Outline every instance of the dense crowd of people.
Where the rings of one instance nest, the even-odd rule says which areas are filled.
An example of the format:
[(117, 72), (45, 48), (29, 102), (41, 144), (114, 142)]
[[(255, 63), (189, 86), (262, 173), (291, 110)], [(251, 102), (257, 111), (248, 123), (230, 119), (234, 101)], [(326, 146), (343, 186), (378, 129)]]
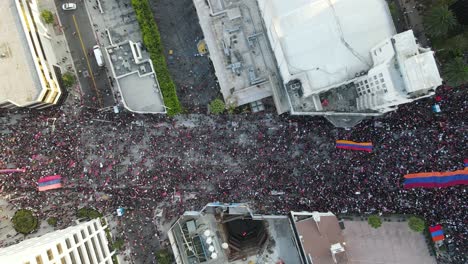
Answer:
[[(415, 214), (424, 217), (428, 224), (442, 224), (447, 236), (446, 240), (453, 263), (466, 263), (467, 234), (467, 199), (465, 186), (428, 189), (403, 189), (403, 175), (410, 173), (436, 171), (452, 171), (464, 168), (463, 160), (468, 157), (466, 146), (466, 121), (467, 105), (465, 88), (442, 87), (436, 97), (401, 106), (399, 110), (380, 119), (367, 120), (350, 130), (334, 128), (322, 118), (276, 116), (267, 114), (205, 116), (201, 115), (182, 116), (172, 119), (160, 116), (136, 116), (127, 113), (113, 114), (84, 109), (72, 112), (60, 110), (0, 112), (0, 145), (1, 149), (0, 168), (26, 168), (26, 173), (0, 174), (2, 195), (8, 194), (13, 208), (32, 208), (41, 219), (53, 216), (59, 217), (61, 226), (65, 227), (73, 221), (76, 209), (84, 206), (93, 207), (106, 214), (114, 213), (121, 206), (127, 209), (133, 225), (119, 226), (128, 246), (145, 253), (145, 239), (151, 240), (155, 237), (144, 229), (145, 224), (154, 222), (154, 208), (163, 208), (167, 219), (173, 219), (186, 210), (198, 210), (210, 201), (247, 202), (259, 213), (284, 214), (292, 210), (331, 211), (337, 214)], [(37, 192), (37, 181), (41, 176), (62, 174), (64, 189), (45, 192)], [(339, 139), (372, 142), (374, 146), (372, 153), (335, 149), (335, 141)], [(442, 113), (434, 113), (431, 106), (436, 102), (441, 106)], [(175, 192), (182, 196), (181, 202), (173, 202)]]

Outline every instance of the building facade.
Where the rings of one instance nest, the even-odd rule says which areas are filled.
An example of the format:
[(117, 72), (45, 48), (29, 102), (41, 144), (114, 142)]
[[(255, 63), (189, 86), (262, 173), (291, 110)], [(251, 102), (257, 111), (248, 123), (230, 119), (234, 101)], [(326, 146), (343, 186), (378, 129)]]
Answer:
[(62, 92), (59, 82), (59, 78), (61, 70), (54, 52), (53, 44), (54, 40), (51, 33), (52, 27), (45, 24), (41, 19), (40, 12), (41, 12), (39, 0), (6, 0), (1, 2), (2, 14), (6, 22), (2, 27), (2, 39), (3, 43), (0, 47), (1, 58), (0, 59), (0, 68), (4, 74), (0, 77), (3, 81), (0, 85), (0, 107), (5, 108), (10, 108), (25, 107), (42, 109), (57, 104), (62, 94)]
[(107, 225), (102, 226), (99, 218), (94, 220), (76, 225), (65, 229), (52, 232), (39, 237), (32, 238), (11, 246), (4, 248), (0, 248), (0, 263), (19, 264), (45, 264), (49, 263), (66, 264), (112, 264), (112, 257), (116, 252), (110, 252), (105, 232)]

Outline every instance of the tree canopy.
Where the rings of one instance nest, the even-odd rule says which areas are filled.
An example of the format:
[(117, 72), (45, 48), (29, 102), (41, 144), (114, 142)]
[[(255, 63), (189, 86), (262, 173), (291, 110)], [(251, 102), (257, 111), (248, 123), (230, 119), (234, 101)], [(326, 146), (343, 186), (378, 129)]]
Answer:
[(54, 21), (54, 17), (52, 12), (48, 10), (44, 10), (40, 12), (42, 13), (40, 14), (42, 18), (46, 24), (52, 24)]
[(209, 106), (210, 110), (211, 113), (216, 114), (220, 114), (224, 112), (225, 110), (225, 104), (222, 99), (217, 98), (219, 99), (214, 99), (214, 100), (210, 102)]
[(62, 75), (62, 77), (63, 85), (67, 88), (68, 88), (74, 85), (76, 80), (74, 75), (72, 73), (68, 72), (67, 72)]
[(55, 226), (54, 227), (56, 226), (58, 221), (56, 217), (51, 217), (47, 219), (47, 223), (51, 226)]
[(431, 8), (424, 18), (424, 23), (426, 30), (427, 34), (434, 37), (439, 37), (446, 36), (450, 30), (454, 29), (457, 25), (457, 21), (454, 13), (450, 10), (448, 6), (444, 4), (440, 4)]
[(449, 85), (454, 86), (458, 86), (468, 82), (468, 64), (466, 63), (462, 57), (456, 57), (448, 62), (444, 65), (443, 66), (443, 71), (445, 79)]
[(376, 215), (372, 215), (368, 217), (368, 223), (371, 227), (375, 228), (379, 228), (382, 224), (382, 221), (380, 217)]
[(38, 226), (38, 219), (33, 215), (32, 211), (24, 209), (19, 209), (15, 214), (12, 219), (13, 225), (15, 230), (20, 233), (24, 234), (28, 234), (36, 230)]
[(421, 232), (424, 230), (425, 226), (425, 221), (419, 217), (413, 216), (411, 217), (410, 217), (408, 221), (408, 225), (410, 229), (416, 232)]
[(98, 211), (94, 209), (90, 208), (80, 208), (77, 213), (78, 218), (86, 218), (93, 219), (97, 218), (102, 217), (102, 214)]
[(168, 250), (164, 249), (156, 252), (156, 257), (157, 263), (162, 264), (171, 264), (172, 262), (172, 256), (169, 252)]

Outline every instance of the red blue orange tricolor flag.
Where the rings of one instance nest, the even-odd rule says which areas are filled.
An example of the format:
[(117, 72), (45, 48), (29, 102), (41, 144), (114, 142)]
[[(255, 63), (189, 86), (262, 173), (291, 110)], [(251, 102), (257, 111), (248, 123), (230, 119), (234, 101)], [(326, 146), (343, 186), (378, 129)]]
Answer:
[(434, 242), (443, 240), (444, 238), (444, 234), (441, 225), (435, 225), (437, 226), (433, 226), (429, 227), (429, 230), (431, 234), (432, 239)]
[(372, 152), (373, 146), (371, 142), (357, 142), (346, 140), (336, 140), (336, 148), (343, 149), (356, 150), (361, 151)]
[(39, 179), (38, 182), (38, 189), (39, 191), (43, 191), (61, 188), (62, 187), (61, 178), (63, 178), (59, 175), (54, 175), (50, 176), (47, 176)]
[(451, 172), (426, 172), (410, 174), (405, 175), (404, 186), (405, 189), (419, 187), (423, 188), (446, 187), (457, 185), (468, 185), (468, 170), (459, 170)]

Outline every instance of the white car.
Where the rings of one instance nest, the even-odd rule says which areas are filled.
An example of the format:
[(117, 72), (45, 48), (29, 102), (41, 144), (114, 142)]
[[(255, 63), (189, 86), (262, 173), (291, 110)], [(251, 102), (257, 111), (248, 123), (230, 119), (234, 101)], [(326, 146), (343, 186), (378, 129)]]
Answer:
[(76, 4), (74, 3), (65, 3), (62, 5), (62, 9), (66, 11), (69, 10), (75, 10), (76, 8)]

